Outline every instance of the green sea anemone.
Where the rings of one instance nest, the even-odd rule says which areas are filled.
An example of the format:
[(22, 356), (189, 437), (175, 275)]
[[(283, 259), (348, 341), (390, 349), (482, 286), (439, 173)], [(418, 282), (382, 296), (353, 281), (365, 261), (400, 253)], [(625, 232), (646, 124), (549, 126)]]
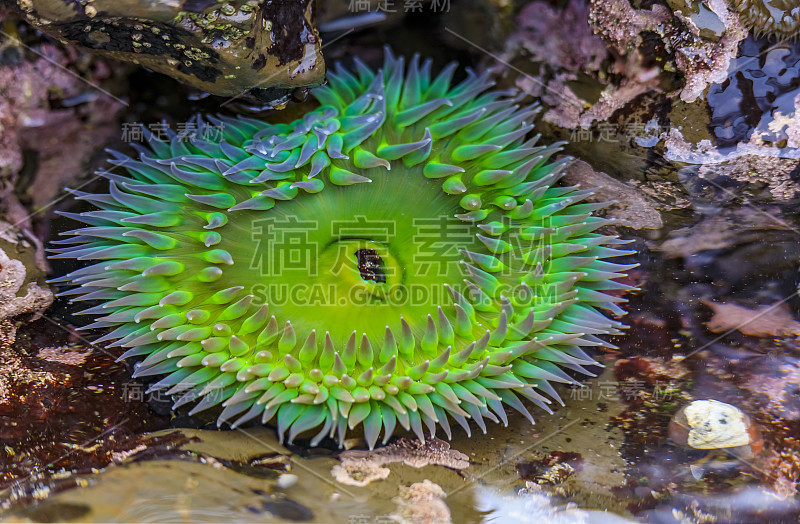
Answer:
[(795, 0), (735, 0), (735, 5), (744, 23), (758, 35), (765, 35), (772, 38), (790, 38), (797, 37), (800, 32), (800, 4)]
[(629, 267), (605, 259), (633, 253), (612, 247), (624, 242), (596, 230), (610, 221), (591, 214), (605, 204), (582, 202), (592, 190), (554, 186), (567, 162), (548, 160), (561, 146), (538, 147), (531, 135), (536, 107), (520, 108), (514, 92), (492, 91), (489, 74), (473, 74), (453, 87), (454, 63), (432, 78), (430, 61), (405, 63), (388, 52), (382, 69), (374, 72), (356, 60), (356, 74), (341, 68), (328, 76), (329, 84), (313, 91), (321, 106), (291, 124), (272, 124), (257, 120), (207, 117), (222, 136), (202, 136), (213, 127), (199, 118), (194, 121), (201, 136), (173, 133), (168, 142), (150, 138), (150, 150), (140, 146), (137, 160), (115, 152), (112, 162), (128, 171), (127, 176), (104, 172), (110, 187), (108, 194), (73, 193), (101, 210), (67, 215), (90, 225), (71, 232), (53, 257), (95, 261), (55, 281), (78, 285), (66, 293), (101, 304), (81, 312), (100, 316), (90, 327), (111, 330), (99, 340), (129, 349), (119, 358), (142, 356), (134, 376), (166, 375), (149, 388), (178, 396), (175, 407), (199, 400), (191, 414), (221, 404), (219, 420), (235, 427), (258, 417), (264, 424), (275, 418), (281, 439), (317, 429), (312, 446), (328, 435), (342, 439), (360, 424), (371, 449), (382, 430), (386, 443), (398, 424), (423, 439), (440, 425), (449, 438), (451, 420), (470, 432), (470, 418), (485, 432), (484, 418), (507, 424), (506, 405), (533, 420), (521, 399), (526, 399), (548, 411), (549, 396), (561, 402), (551, 382), (576, 383), (563, 369), (589, 374), (585, 365), (597, 365), (583, 347), (609, 345), (597, 335), (618, 334), (624, 326), (599, 311), (621, 314), (619, 291), (630, 287), (615, 281)]

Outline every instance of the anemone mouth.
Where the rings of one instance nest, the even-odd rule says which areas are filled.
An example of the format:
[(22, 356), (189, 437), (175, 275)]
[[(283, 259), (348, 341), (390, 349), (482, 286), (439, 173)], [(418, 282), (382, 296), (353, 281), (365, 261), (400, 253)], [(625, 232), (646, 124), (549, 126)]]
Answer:
[(253, 260), (251, 267), (258, 267), (261, 279), (251, 292), (258, 302), (269, 304), (271, 312), (279, 319), (286, 319), (330, 336), (335, 346), (342, 346), (356, 333), (358, 337), (366, 336), (377, 347), (383, 343), (387, 327), (397, 334), (403, 330), (403, 320), (417, 337), (425, 335), (428, 314), (437, 317), (439, 305), (452, 300), (446, 286), (462, 289), (467, 276), (462, 251), (478, 249), (480, 243), (474, 232), (479, 229), (454, 217), (460, 212), (459, 198), (442, 192), (441, 184), (424, 177), (421, 167), (410, 167), (401, 174), (384, 168), (358, 171), (372, 182), (328, 189), (312, 195), (301, 195), (289, 201), (277, 203), (262, 229), (257, 211), (253, 216), (256, 244), (240, 244), (229, 249), (234, 259)]
[(353, 253), (356, 259), (359, 272), (361, 279), (367, 282), (373, 282), (376, 284), (387, 284), (387, 275), (394, 276), (394, 271), (395, 265), (390, 263), (387, 266), (387, 261), (391, 261), (387, 253), (381, 254), (377, 248), (380, 246), (367, 243), (365, 247), (358, 247)]
[[(102, 173), (110, 182), (109, 195), (74, 194), (99, 206), (100, 210), (73, 216), (90, 226), (73, 231), (55, 256), (92, 260), (96, 263), (56, 280), (79, 286), (67, 293), (103, 303), (83, 313), (104, 315), (88, 327), (112, 328), (101, 340), (127, 348), (121, 358), (144, 356), (134, 376), (166, 375), (150, 388), (178, 396), (175, 407), (198, 400), (191, 414), (221, 404), (219, 420), (237, 426), (254, 419), (276, 420), (281, 439), (317, 428), (312, 444), (329, 434), (343, 440), (347, 431), (361, 426), (371, 448), (382, 431), (386, 442), (398, 424), (423, 439), (441, 427), (449, 438), (451, 420), (470, 432), (470, 419), (485, 431), (484, 418), (506, 422), (505, 405), (532, 419), (521, 398), (549, 411), (549, 397), (561, 402), (551, 382), (575, 383), (564, 369), (590, 374), (584, 366), (597, 364), (582, 348), (607, 345), (598, 335), (619, 334), (624, 326), (600, 311), (622, 314), (620, 297), (607, 293), (631, 288), (615, 281), (628, 266), (604, 260), (632, 253), (614, 247), (623, 241), (597, 231), (609, 221), (591, 214), (604, 205), (583, 202), (592, 191), (556, 186), (566, 161), (548, 162), (560, 145), (544, 147), (529, 137), (536, 108), (520, 108), (512, 93), (491, 91), (488, 76), (470, 74), (462, 84), (450, 86), (453, 65), (432, 78), (430, 60), (420, 65), (416, 56), (409, 67), (388, 53), (383, 69), (374, 72), (357, 62), (358, 75), (342, 70), (330, 75), (330, 85), (313, 91), (322, 106), (291, 124), (274, 125), (251, 119), (208, 119), (223, 132), (215, 138), (174, 135), (166, 143), (155, 140), (134, 159), (116, 153), (114, 162), (128, 169), (129, 176)], [(198, 119), (199, 128), (206, 132), (211, 125)]]

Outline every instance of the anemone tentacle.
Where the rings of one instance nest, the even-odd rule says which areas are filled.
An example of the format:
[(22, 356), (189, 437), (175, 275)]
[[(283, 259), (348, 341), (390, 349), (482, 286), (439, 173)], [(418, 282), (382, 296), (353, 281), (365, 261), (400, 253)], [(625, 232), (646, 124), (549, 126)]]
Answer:
[(620, 334), (625, 325), (605, 314), (623, 315), (616, 291), (630, 288), (616, 280), (633, 266), (608, 261), (633, 252), (619, 248), (623, 241), (597, 231), (611, 221), (591, 214), (605, 204), (585, 202), (591, 190), (556, 186), (567, 160), (550, 161), (561, 145), (540, 146), (531, 134), (537, 107), (521, 107), (514, 92), (492, 90), (489, 75), (469, 72), (465, 81), (452, 85), (453, 65), (432, 77), (431, 62), (414, 57), (409, 64), (387, 52), (383, 67), (375, 72), (356, 60), (355, 73), (339, 67), (314, 94), (321, 106), (292, 123), (270, 123), (248, 118), (196, 117), (197, 136), (173, 133), (166, 142), (150, 137), (135, 159), (111, 150), (111, 163), (127, 170), (127, 176), (101, 171), (110, 186), (107, 195), (73, 191), (75, 198), (92, 203), (98, 210), (68, 215), (87, 224), (58, 242), (52, 257), (88, 260), (92, 264), (55, 280), (77, 286), (66, 293), (101, 303), (82, 312), (97, 317), (88, 327), (109, 330), (100, 340), (127, 349), (120, 358), (140, 357), (134, 376), (165, 375), (150, 387), (176, 397), (175, 407), (196, 401), (191, 414), (219, 405), (219, 423), (276, 422), (281, 439), (316, 430), (312, 445), (328, 435), (343, 440), (347, 432), (360, 426), (371, 449), (381, 436), (385, 443), (399, 425), (423, 440), (439, 426), (449, 438), (453, 420), (470, 433), (470, 419), (486, 432), (484, 418), (507, 424), (504, 407), (514, 408), (533, 421), (522, 399), (548, 411), (552, 399), (561, 402), (551, 382), (575, 383), (565, 369), (589, 374), (585, 367), (598, 365), (584, 349), (608, 344), (599, 335)]
[(800, 6), (796, 1), (788, 0), (734, 0), (734, 4), (744, 24), (758, 36), (765, 36), (777, 39), (785, 39), (796, 38), (800, 32)]

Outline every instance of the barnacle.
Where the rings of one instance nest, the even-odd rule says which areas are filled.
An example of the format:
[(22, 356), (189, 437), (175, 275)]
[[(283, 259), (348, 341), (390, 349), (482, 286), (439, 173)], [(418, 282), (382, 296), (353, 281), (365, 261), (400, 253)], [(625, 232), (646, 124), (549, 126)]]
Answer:
[[(69, 233), (53, 258), (75, 258), (94, 262), (55, 281), (78, 285), (67, 293), (102, 303), (82, 312), (100, 317), (87, 327), (111, 330), (98, 341), (128, 349), (120, 358), (143, 356), (134, 376), (166, 375), (149, 388), (178, 396), (175, 407), (198, 400), (191, 414), (221, 404), (219, 423), (276, 420), (281, 438), (316, 429), (313, 446), (328, 434), (342, 441), (347, 431), (361, 425), (370, 448), (382, 432), (386, 443), (398, 424), (423, 439), (440, 425), (449, 438), (451, 420), (470, 432), (469, 419), (486, 431), (484, 418), (507, 423), (506, 405), (532, 419), (522, 398), (549, 411), (547, 395), (561, 401), (551, 382), (575, 383), (564, 369), (588, 373), (584, 366), (596, 364), (583, 348), (607, 345), (598, 335), (621, 333), (622, 324), (605, 316), (601, 310), (622, 314), (616, 292), (630, 287), (614, 281), (629, 267), (605, 259), (633, 253), (614, 247), (625, 241), (596, 231), (610, 221), (591, 214), (605, 204), (583, 202), (592, 190), (555, 186), (568, 160), (548, 161), (561, 145), (538, 146), (530, 136), (537, 107), (521, 108), (513, 92), (493, 91), (488, 74), (469, 73), (464, 81), (451, 86), (454, 63), (432, 78), (430, 61), (405, 63), (388, 52), (382, 69), (374, 72), (356, 60), (356, 74), (341, 68), (313, 93), (322, 105), (291, 124), (272, 124), (257, 120), (207, 117), (222, 137), (174, 135), (166, 142), (150, 139), (151, 151), (140, 146), (137, 160), (115, 152), (112, 163), (127, 170), (128, 176), (103, 172), (109, 183), (109, 194), (72, 193), (101, 210), (67, 215), (90, 225)], [(200, 118), (194, 122), (203, 133), (212, 128)]]

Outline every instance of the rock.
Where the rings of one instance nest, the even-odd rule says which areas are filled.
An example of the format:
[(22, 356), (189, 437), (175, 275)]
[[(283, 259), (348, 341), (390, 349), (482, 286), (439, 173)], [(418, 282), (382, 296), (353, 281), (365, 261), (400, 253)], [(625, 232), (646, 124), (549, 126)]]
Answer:
[(391, 444), (373, 451), (353, 450), (342, 452), (339, 456), (341, 463), (332, 468), (331, 473), (336, 480), (345, 484), (359, 486), (364, 486), (375, 480), (383, 480), (388, 477), (390, 470), (382, 466), (393, 463), (399, 462), (415, 468), (420, 468), (430, 465), (439, 465), (458, 470), (464, 469), (469, 466), (469, 457), (457, 450), (451, 449), (449, 443), (434, 437), (423, 443), (418, 440), (410, 440), (402, 438)]
[[(665, 159), (672, 162), (690, 164), (678, 170), (678, 178), (689, 193), (696, 206), (720, 206), (735, 198), (742, 188), (752, 188), (753, 194), (768, 196), (777, 201), (791, 201), (800, 194), (795, 174), (800, 166), (797, 147), (781, 148), (765, 143), (759, 133), (753, 132), (748, 140), (736, 142), (734, 147), (722, 148), (714, 145), (710, 139), (703, 139), (694, 144), (685, 138), (680, 130), (673, 128), (665, 136)], [(786, 133), (796, 133), (800, 126), (800, 109), (794, 113)]]
[(279, 488), (283, 489), (287, 489), (293, 486), (298, 483), (298, 479), (297, 475), (287, 473), (279, 476), (277, 480), (277, 484)]
[(125, 102), (96, 86), (112, 74), (102, 59), (81, 59), (74, 50), (49, 43), (39, 43), (29, 36), (24, 41), (5, 40), (6, 50), (19, 50), (20, 60), (0, 60), (0, 184), (0, 212), (6, 220), (22, 228), (31, 228), (32, 218), (42, 218), (28, 209), (43, 211), (49, 207), (62, 191), (64, 185), (69, 185), (87, 174), (91, 158), (111, 136), (118, 136), (117, 114)]
[(32, 237), (24, 234), (0, 219), (0, 321), (6, 320), (19, 315), (44, 310), (53, 302), (53, 293), (43, 283), (44, 271), (41, 253), (41, 246), (37, 246)]
[(614, 202), (601, 212), (608, 218), (617, 219), (620, 225), (630, 227), (634, 229), (659, 229), (663, 227), (663, 220), (655, 202), (639, 189), (617, 180), (602, 172), (596, 171), (586, 162), (579, 160), (575, 160), (570, 163), (562, 180), (567, 184), (579, 184), (583, 187), (596, 189), (594, 194), (586, 200), (598, 202)]
[(673, 417), (669, 424), (668, 430), (670, 439), (677, 444), (703, 450), (741, 448), (748, 448), (754, 454), (761, 450), (762, 442), (757, 426), (753, 424), (748, 416), (737, 407), (713, 399), (709, 400), (697, 400), (680, 409)]
[(583, 458), (580, 453), (575, 452), (553, 451), (547, 456), (530, 462), (520, 463), (515, 466), (518, 473), (523, 480), (534, 482), (541, 485), (557, 485), (562, 484), (583, 468)]
[(693, 102), (701, 95), (710, 83), (725, 81), (731, 60), (736, 56), (739, 42), (745, 38), (748, 32), (736, 13), (726, 5), (725, 0), (710, 0), (706, 2), (710, 15), (706, 18), (715, 20), (720, 30), (719, 35), (706, 36), (689, 13), (678, 10), (671, 12), (663, 5), (654, 5), (651, 10), (638, 10), (633, 8), (628, 0), (593, 1), (590, 22), (596, 33), (621, 53), (629, 52), (643, 43), (642, 35), (647, 32), (656, 34), (669, 43), (674, 53), (671, 57), (673, 64), (684, 76), (684, 85), (679, 96), (686, 102)]
[(250, 90), (255, 97), (264, 102), (272, 101), (277, 105), (287, 100), (293, 88), (315, 86), (323, 83), (325, 72), (319, 37), (315, 24), (314, 4), (311, 0), (231, 1), (198, 0), (181, 2), (164, 0), (94, 0), (90, 2), (66, 2), (62, 0), (16, 0), (17, 7), (34, 27), (64, 42), (117, 59), (135, 63), (170, 76), (182, 82), (216, 95), (237, 97)]
[[(618, 110), (642, 94), (659, 90), (658, 70), (644, 64), (639, 54), (632, 53), (630, 59), (621, 58), (619, 53), (611, 51), (601, 37), (593, 34), (591, 24), (592, 9), (583, 2), (573, 0), (563, 9), (552, 8), (547, 2), (532, 2), (522, 9), (517, 18), (517, 29), (508, 39), (503, 55), (504, 63), (521, 63), (524, 74), (516, 78), (515, 84), (526, 93), (540, 98), (546, 107), (542, 120), (562, 128), (588, 130), (593, 123), (606, 121)], [(613, 82), (605, 72), (607, 61), (612, 63), (606, 68), (615, 72), (614, 77), (623, 77), (619, 82)], [(661, 16), (666, 16), (664, 6), (656, 6)], [(627, 33), (633, 30), (625, 26), (623, 30)]]
[(716, 303), (709, 300), (704, 300), (701, 302), (713, 310), (714, 315), (707, 324), (709, 331), (719, 333), (736, 330), (748, 336), (765, 337), (789, 337), (796, 338), (800, 337), (800, 324), (792, 315), (784, 303), (780, 303), (762, 306), (752, 309), (730, 303)]
[(380, 480), (384, 480), (390, 475), (390, 469), (364, 461), (362, 462), (349, 462), (336, 465), (331, 469), (331, 474), (336, 481), (346, 485), (362, 487), (374, 481)]
[[(784, 218), (773, 209), (771, 214), (752, 207), (746, 207), (739, 209), (725, 209), (713, 214), (701, 215), (696, 223), (690, 226), (670, 231), (665, 240), (659, 243), (651, 242), (649, 246), (652, 250), (662, 252), (666, 258), (689, 258), (704, 251), (715, 250), (725, 250), (738, 246), (743, 246), (765, 240), (770, 231), (782, 231), (793, 232), (794, 227), (789, 220)], [(771, 239), (774, 243), (779, 239)]]
[(452, 522), (450, 510), (444, 500), (446, 493), (440, 486), (426, 479), (421, 482), (415, 483), (408, 487), (400, 486), (400, 494), (392, 500), (398, 505), (397, 512), (391, 515), (393, 519), (401, 524), (447, 524)]
[[(3, 467), (0, 471), (0, 490), (15, 485), (0, 501), (0, 509), (5, 509), (14, 504), (30, 502), (39, 490), (45, 495), (81, 485), (81, 479), (73, 473), (99, 470), (137, 453), (138, 438), (133, 436), (138, 431), (163, 428), (169, 419), (157, 417), (148, 411), (143, 400), (124, 395), (133, 391), (130, 376), (123, 364), (115, 363), (112, 356), (89, 346), (78, 344), (64, 345), (65, 333), (42, 318), (37, 324), (23, 326), (18, 330), (11, 321), (0, 321), (0, 447), (3, 451)], [(79, 444), (90, 440), (93, 444), (84, 448)], [(56, 342), (53, 346), (41, 346), (46, 341)]]

